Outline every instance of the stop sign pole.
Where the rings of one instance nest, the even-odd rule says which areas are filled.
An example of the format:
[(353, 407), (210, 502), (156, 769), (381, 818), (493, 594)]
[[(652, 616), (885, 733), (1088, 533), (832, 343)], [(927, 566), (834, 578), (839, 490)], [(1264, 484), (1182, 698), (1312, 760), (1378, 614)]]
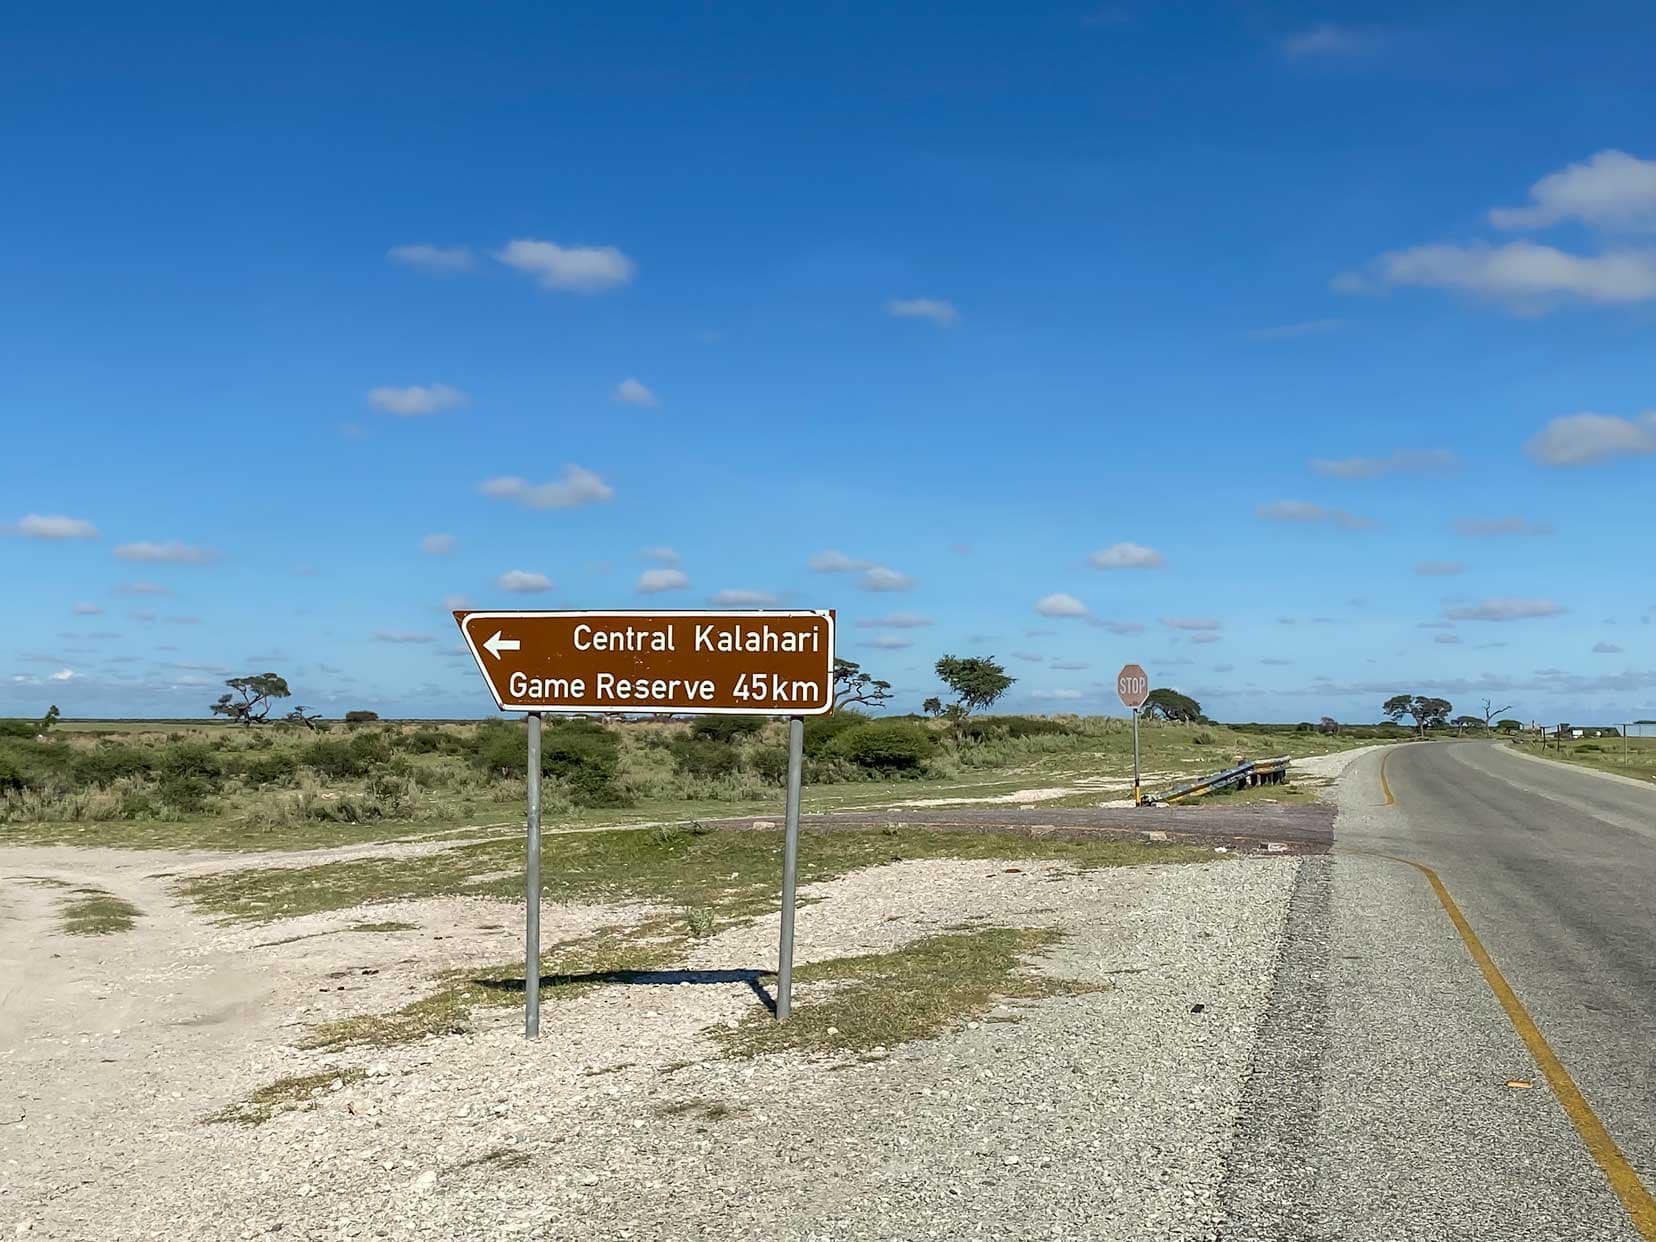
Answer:
[(1122, 668), (1117, 679), (1117, 689), (1122, 703), (1132, 711), (1133, 725), (1133, 799), (1135, 807), (1142, 804), (1139, 727), (1140, 710), (1148, 697), (1149, 691), (1147, 674), (1141, 666), (1130, 662)]

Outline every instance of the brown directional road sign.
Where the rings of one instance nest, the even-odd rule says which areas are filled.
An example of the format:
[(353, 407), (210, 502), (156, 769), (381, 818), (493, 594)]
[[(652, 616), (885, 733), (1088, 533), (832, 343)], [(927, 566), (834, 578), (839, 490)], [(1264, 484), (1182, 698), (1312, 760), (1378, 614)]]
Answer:
[(1123, 704), (1130, 709), (1136, 710), (1144, 704), (1149, 694), (1148, 676), (1140, 665), (1130, 663), (1124, 666), (1118, 674), (1117, 683), (1118, 693)]
[(830, 611), (775, 611), (700, 611), (455, 611), (455, 618), (499, 708), (506, 711), (583, 713), (813, 715), (833, 710), (834, 614)]

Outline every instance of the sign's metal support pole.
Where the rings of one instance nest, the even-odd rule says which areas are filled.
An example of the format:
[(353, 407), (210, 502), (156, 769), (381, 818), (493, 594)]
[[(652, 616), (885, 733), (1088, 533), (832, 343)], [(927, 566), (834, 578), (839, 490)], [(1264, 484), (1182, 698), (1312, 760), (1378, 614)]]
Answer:
[(541, 762), (542, 718), (540, 713), (529, 713), (528, 720), (526, 882), (525, 957), (525, 1039), (538, 1037), (540, 1001), (540, 918), (542, 886), (540, 873), (541, 819)]
[(790, 1017), (795, 917), (795, 904), (804, 724), (803, 718), (795, 716), (788, 720), (788, 765), (785, 822), (780, 942), (775, 1017), (779, 1022)]
[(1142, 800), (1140, 774), (1140, 753), (1139, 722), (1140, 712), (1139, 708), (1133, 708), (1133, 801), (1135, 806), (1142, 806)]

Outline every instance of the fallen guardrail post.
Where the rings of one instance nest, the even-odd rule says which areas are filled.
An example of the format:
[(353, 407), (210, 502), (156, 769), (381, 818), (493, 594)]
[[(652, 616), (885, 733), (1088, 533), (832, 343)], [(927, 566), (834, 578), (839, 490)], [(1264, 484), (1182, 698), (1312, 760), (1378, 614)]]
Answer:
[(1244, 788), (1262, 784), (1278, 784), (1286, 782), (1290, 757), (1285, 755), (1258, 760), (1249, 760), (1226, 769), (1177, 786), (1165, 792), (1146, 796), (1145, 805), (1162, 805), (1175, 803), (1230, 788)]

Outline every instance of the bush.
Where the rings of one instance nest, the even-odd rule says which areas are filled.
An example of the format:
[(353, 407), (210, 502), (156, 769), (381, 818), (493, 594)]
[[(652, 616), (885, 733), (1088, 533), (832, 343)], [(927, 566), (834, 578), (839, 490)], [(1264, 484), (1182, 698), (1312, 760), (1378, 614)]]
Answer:
[(74, 759), (72, 770), (76, 784), (105, 787), (122, 778), (149, 776), (157, 766), (154, 752), (127, 746), (101, 746), (93, 751), (80, 753)]
[(445, 734), (438, 730), (429, 728), (420, 728), (408, 737), (408, 747), (416, 753), (436, 753), (444, 749)]
[(0, 720), (0, 738), (13, 738), (33, 740), (41, 731), (37, 722), (10, 719)]
[(525, 777), (527, 770), (527, 741), (525, 728), (502, 721), (488, 721), (478, 731), (474, 741), (473, 760), (478, 766), (493, 775), (501, 777)]
[(871, 716), (852, 710), (847, 710), (829, 715), (807, 717), (804, 725), (803, 748), (806, 755), (814, 758), (826, 756), (834, 739), (844, 732), (870, 722)]
[(345, 713), (343, 717), (344, 723), (351, 724), (371, 723), (380, 720), (376, 712), (367, 710), (353, 710)]
[(543, 774), (560, 778), (568, 789), (571, 801), (577, 806), (598, 807), (624, 805), (625, 799), (615, 785), (619, 767), (619, 746), (615, 736), (598, 724), (583, 720), (565, 720), (543, 727), (542, 750)]
[(717, 715), (700, 717), (690, 725), (690, 737), (721, 742), (736, 742), (759, 732), (765, 724), (764, 717), (740, 715)]
[(714, 778), (734, 773), (740, 766), (740, 752), (727, 742), (701, 737), (692, 736), (675, 739), (669, 747), (678, 771), (687, 775), (700, 778)]
[(883, 772), (914, 773), (920, 771), (936, 748), (928, 731), (920, 725), (902, 721), (871, 721), (840, 732), (832, 741), (830, 752), (863, 769)]
[(311, 744), (301, 753), (301, 761), (321, 778), (338, 779), (363, 776), (367, 770), (367, 764), (350, 742), (344, 741), (321, 740)]
[(1192, 736), (1191, 741), (1193, 745), (1210, 745), (1214, 743), (1215, 739), (1214, 735), (1205, 729), (1200, 729)]
[(750, 771), (769, 784), (782, 785), (786, 782), (788, 767), (788, 753), (786, 749), (773, 747), (760, 747), (749, 751), (747, 758), (747, 765)]
[(256, 787), (289, 782), (296, 774), (299, 764), (297, 757), (290, 751), (282, 750), (251, 756), (244, 760), (242, 770), (248, 781)]

